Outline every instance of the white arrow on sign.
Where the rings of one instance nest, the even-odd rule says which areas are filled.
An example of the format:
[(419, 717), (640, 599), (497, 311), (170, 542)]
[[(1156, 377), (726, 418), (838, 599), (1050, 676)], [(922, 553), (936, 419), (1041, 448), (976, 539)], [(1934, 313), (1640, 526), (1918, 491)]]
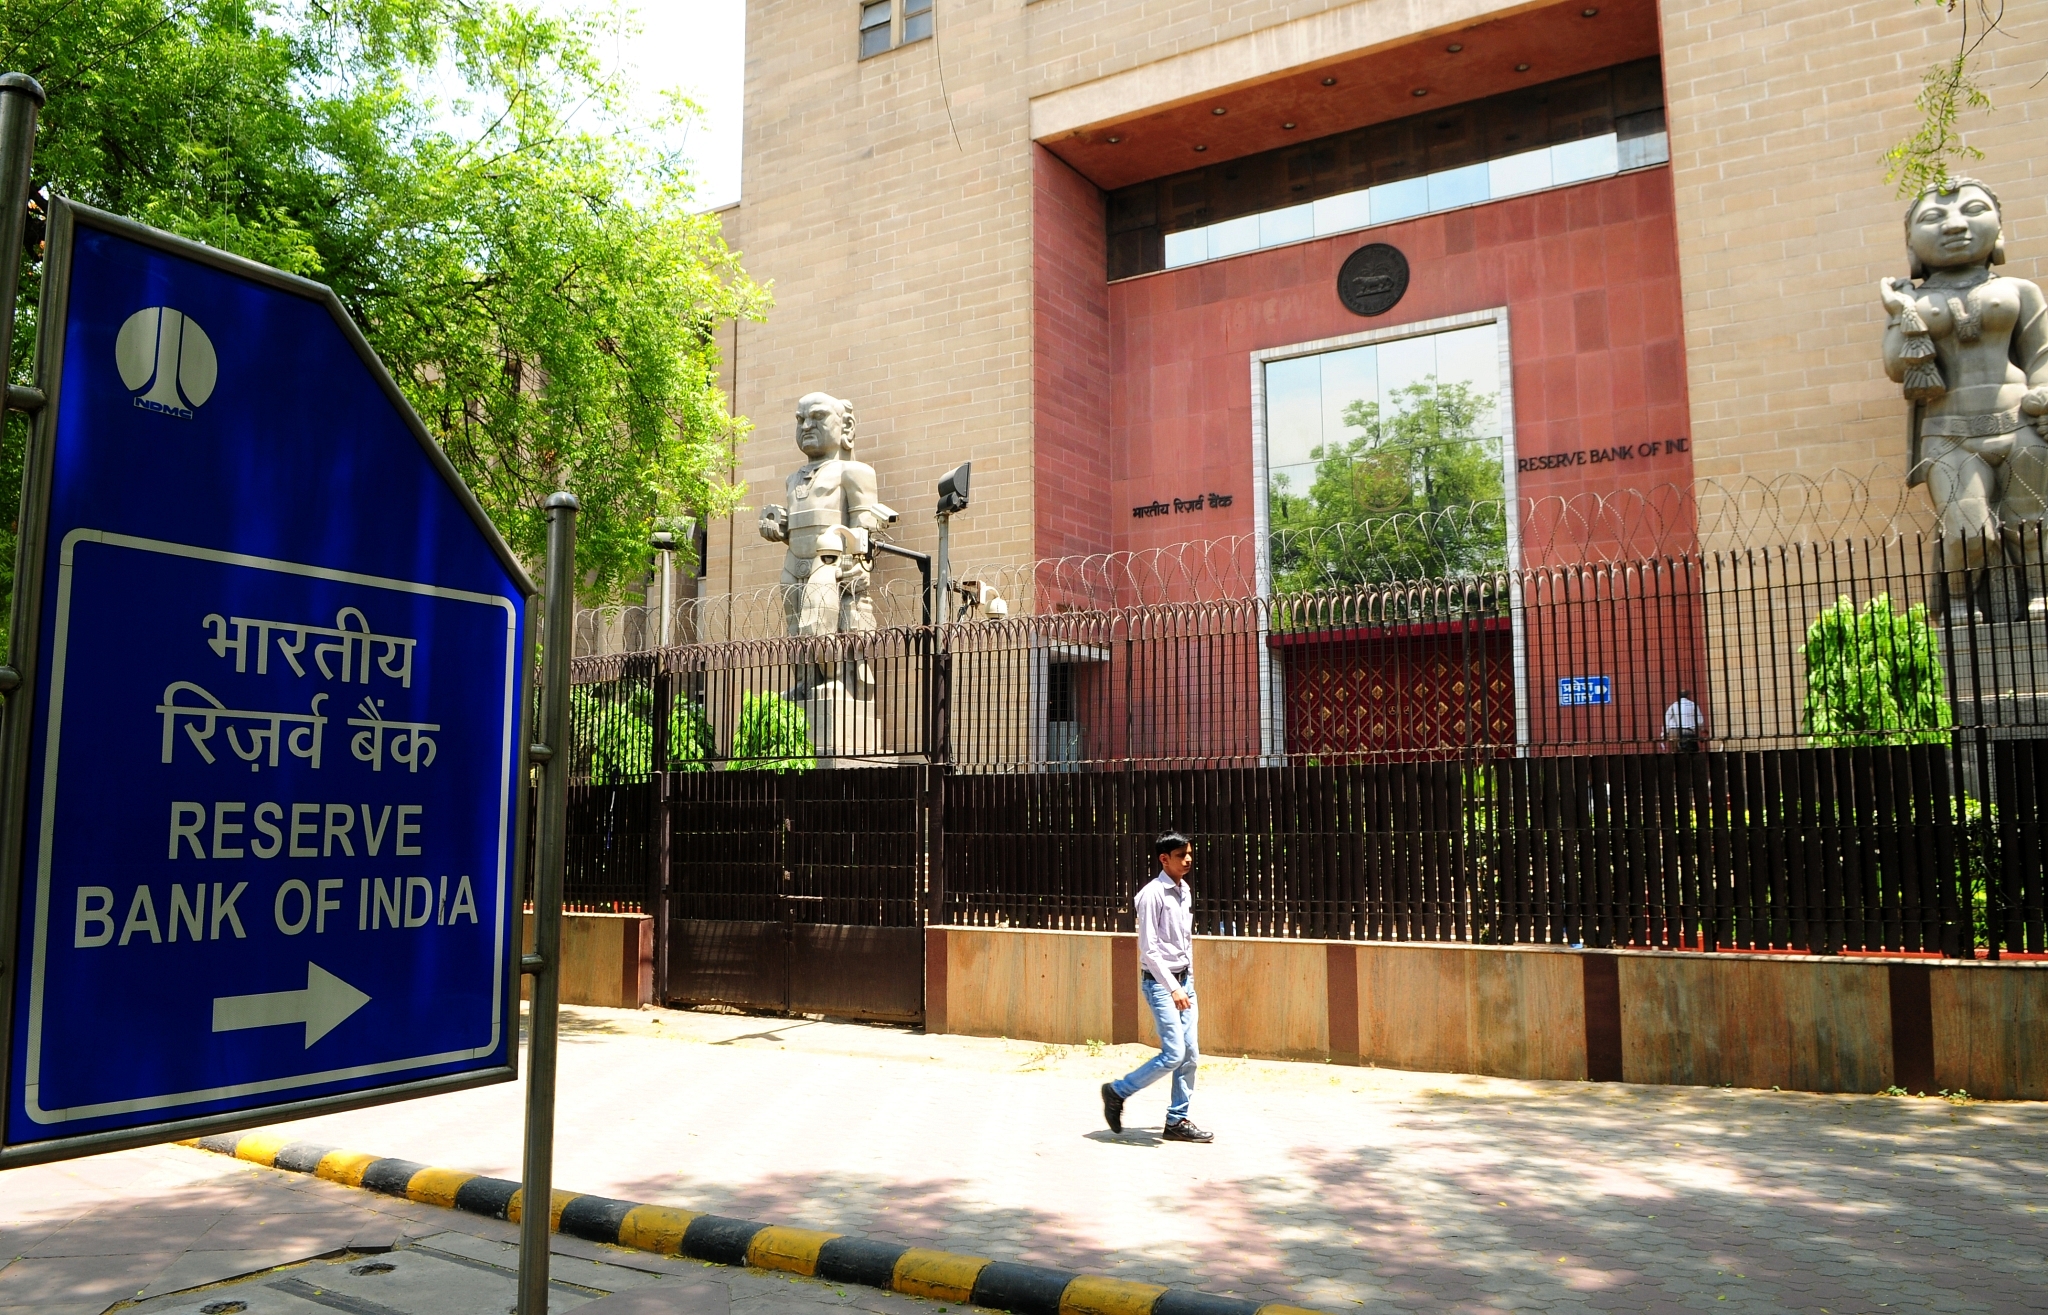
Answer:
[(304, 1047), (310, 1048), (372, 998), (309, 960), (306, 989), (214, 998), (212, 1031), (219, 1032), (304, 1023)]

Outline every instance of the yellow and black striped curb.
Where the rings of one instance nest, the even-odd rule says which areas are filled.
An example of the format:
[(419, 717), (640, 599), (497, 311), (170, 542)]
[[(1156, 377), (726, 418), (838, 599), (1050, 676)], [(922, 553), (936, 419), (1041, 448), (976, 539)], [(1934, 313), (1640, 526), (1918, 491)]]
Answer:
[[(723, 1264), (780, 1271), (1025, 1315), (1318, 1315), (1299, 1307), (1216, 1295), (1186, 1289), (888, 1243), (854, 1236), (770, 1224), (555, 1190), (550, 1207), (551, 1230), (590, 1241)], [(521, 1186), (516, 1182), (257, 1133), (201, 1138), (185, 1144), (276, 1169), (305, 1173), (348, 1186), (511, 1222), (522, 1219)]]

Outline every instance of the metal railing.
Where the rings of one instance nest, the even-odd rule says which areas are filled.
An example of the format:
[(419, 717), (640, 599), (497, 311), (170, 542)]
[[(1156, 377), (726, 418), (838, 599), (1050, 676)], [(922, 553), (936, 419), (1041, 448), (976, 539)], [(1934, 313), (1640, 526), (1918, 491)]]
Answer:
[[(2043, 951), (2048, 817), (2048, 582), (2038, 530), (1966, 562), (1953, 546), (1909, 536), (1600, 562), (1274, 598), (1225, 598), (826, 637), (705, 644), (577, 661), (575, 753), (582, 786), (573, 890), (590, 898), (661, 899), (634, 835), (669, 827), (672, 851), (741, 803), (750, 779), (867, 766), (921, 769), (922, 916), (971, 925), (1117, 927), (1155, 830), (1174, 825), (1199, 838), (1202, 929), (1223, 934), (1839, 951)], [(690, 832), (674, 807), (633, 802), (660, 780), (688, 783)]]

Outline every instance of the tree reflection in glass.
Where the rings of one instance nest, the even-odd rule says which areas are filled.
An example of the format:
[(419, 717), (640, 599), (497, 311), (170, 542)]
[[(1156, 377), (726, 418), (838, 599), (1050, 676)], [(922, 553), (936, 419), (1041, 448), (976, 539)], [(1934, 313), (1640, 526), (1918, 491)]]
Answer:
[(1507, 563), (1502, 446), (1497, 411), (1498, 363), (1496, 329), (1491, 325), (1273, 363), (1268, 368), (1269, 507), (1274, 592), (1282, 594), (1406, 580), (1482, 575), (1505, 569)]

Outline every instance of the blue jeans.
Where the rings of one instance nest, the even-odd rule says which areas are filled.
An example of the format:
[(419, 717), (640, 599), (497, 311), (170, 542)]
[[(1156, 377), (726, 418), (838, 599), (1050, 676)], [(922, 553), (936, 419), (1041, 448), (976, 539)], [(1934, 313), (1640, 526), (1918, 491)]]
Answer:
[(1186, 1012), (1175, 1007), (1171, 997), (1173, 986), (1143, 977), (1140, 985), (1153, 1013), (1162, 1048), (1159, 1053), (1128, 1075), (1109, 1084), (1118, 1097), (1126, 1099), (1170, 1072), (1173, 1077), (1170, 1102), (1165, 1115), (1169, 1124), (1187, 1119), (1199, 1060), (1198, 1037), (1198, 1004), (1191, 972), (1181, 988), (1190, 1003)]

